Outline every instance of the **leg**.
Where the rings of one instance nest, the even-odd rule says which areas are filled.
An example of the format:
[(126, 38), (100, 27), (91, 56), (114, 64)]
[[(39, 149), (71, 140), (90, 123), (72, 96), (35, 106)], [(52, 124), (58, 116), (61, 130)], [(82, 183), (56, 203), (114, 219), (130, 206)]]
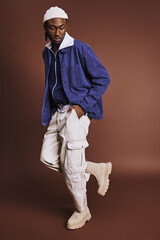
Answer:
[(84, 116), (79, 119), (74, 109), (73, 109), (69, 115), (68, 113), (68, 118), (64, 127), (60, 132), (60, 133), (62, 140), (62, 144), (60, 156), (62, 169), (64, 174), (65, 179), (67, 186), (70, 191), (72, 195), (74, 200), (75, 206), (79, 211), (83, 211), (85, 209), (84, 208), (83, 204), (86, 193), (86, 183), (88, 179), (88, 175), (85, 171), (87, 164), (85, 160), (85, 149), (88, 145), (88, 143), (86, 139), (86, 137), (88, 133), (88, 128), (90, 124), (90, 119), (86, 116)]
[(66, 122), (65, 126), (60, 133), (63, 140), (62, 141), (61, 156), (60, 154), (61, 164), (62, 168), (67, 186), (72, 196), (76, 210), (68, 221), (67, 228), (74, 229), (82, 227), (85, 223), (85, 222), (91, 218), (90, 212), (87, 206), (86, 183), (88, 179), (88, 175), (85, 171), (87, 164), (85, 160), (85, 149), (88, 145), (86, 138), (87, 132), (88, 134), (88, 129), (90, 122), (89, 118), (87, 116), (83, 116), (79, 120), (75, 111), (76, 110), (72, 110)]
[(85, 225), (85, 222), (90, 220), (91, 218), (91, 214), (89, 209), (87, 205), (87, 195), (84, 200), (84, 211), (80, 212), (76, 211), (74, 211), (72, 215), (69, 219), (67, 223), (67, 228), (70, 229), (77, 229)]
[(61, 143), (59, 134), (57, 130), (56, 120), (57, 116), (57, 111), (52, 117), (52, 118), (47, 129), (47, 131), (44, 136), (43, 143), (41, 151), (40, 160), (48, 167), (56, 171), (61, 171), (60, 161), (59, 160)]
[(87, 165), (86, 172), (87, 172), (94, 175), (98, 183), (98, 193), (102, 196), (104, 196), (108, 189), (109, 185), (109, 175), (111, 174), (112, 166), (111, 162), (105, 163), (97, 163), (89, 162), (88, 160)]

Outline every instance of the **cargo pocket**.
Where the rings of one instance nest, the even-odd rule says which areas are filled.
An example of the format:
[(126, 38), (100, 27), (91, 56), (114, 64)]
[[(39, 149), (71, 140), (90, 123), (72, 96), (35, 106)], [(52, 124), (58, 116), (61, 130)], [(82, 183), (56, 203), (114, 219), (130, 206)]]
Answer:
[(88, 147), (89, 145), (87, 141), (88, 140), (84, 140), (82, 141), (78, 141), (68, 142), (67, 144), (67, 148), (71, 150), (79, 150), (84, 148), (84, 149)]
[(66, 156), (64, 166), (67, 173), (68, 171), (68, 174), (73, 174), (77, 173), (84, 172), (85, 160), (85, 148), (89, 146), (89, 145), (86, 139), (85, 140), (77, 141), (71, 141), (67, 143)]

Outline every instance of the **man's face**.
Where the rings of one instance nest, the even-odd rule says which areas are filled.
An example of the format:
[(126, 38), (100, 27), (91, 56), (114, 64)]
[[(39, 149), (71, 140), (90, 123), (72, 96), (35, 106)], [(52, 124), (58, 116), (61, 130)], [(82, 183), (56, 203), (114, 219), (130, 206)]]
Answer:
[(47, 32), (47, 35), (52, 43), (52, 44), (56, 45), (60, 45), (60, 44), (62, 41), (64, 37), (67, 30), (67, 23), (66, 19), (60, 18), (54, 18), (52, 19), (51, 19), (47, 21), (46, 22), (44, 27), (46, 32)]

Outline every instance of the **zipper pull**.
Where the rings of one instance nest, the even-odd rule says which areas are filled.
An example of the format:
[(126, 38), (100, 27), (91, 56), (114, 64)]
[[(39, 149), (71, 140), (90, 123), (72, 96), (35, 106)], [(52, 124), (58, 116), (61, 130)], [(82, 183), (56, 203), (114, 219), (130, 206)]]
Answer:
[(56, 60), (57, 52), (54, 53), (55, 58), (55, 62)]

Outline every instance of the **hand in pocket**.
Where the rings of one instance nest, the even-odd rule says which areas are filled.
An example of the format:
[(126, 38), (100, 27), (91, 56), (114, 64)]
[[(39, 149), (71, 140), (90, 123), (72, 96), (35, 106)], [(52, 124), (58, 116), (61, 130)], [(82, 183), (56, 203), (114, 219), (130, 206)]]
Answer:
[(81, 106), (77, 105), (74, 105), (70, 107), (68, 111), (71, 111), (73, 108), (76, 112), (79, 119), (80, 118), (84, 115), (85, 111), (84, 110)]

